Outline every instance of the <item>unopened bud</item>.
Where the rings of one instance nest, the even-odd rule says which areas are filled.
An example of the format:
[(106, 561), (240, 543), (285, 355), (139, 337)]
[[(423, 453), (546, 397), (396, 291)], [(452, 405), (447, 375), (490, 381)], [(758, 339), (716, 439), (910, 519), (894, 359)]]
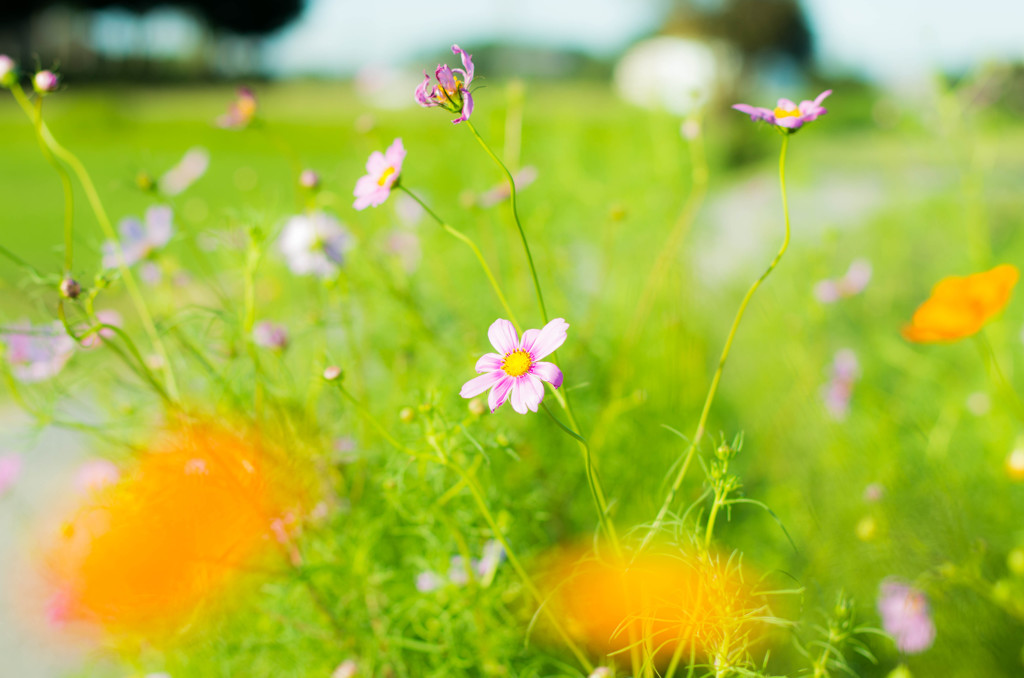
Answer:
[(333, 365), (326, 368), (323, 373), (323, 378), (328, 381), (334, 381), (340, 378), (342, 374), (342, 371), (340, 367)]
[(468, 406), (470, 413), (476, 416), (482, 416), (486, 411), (486, 404), (482, 399), (478, 398), (469, 401)]
[(156, 186), (156, 183), (152, 175), (145, 171), (140, 171), (136, 177), (136, 184), (138, 188), (145, 192), (150, 192), (154, 190)]
[(0, 55), (0, 86), (7, 88), (12, 87), (17, 81), (17, 70), (16, 65), (13, 59), (6, 55)]
[(302, 187), (310, 190), (314, 190), (318, 188), (320, 184), (320, 178), (317, 172), (311, 169), (306, 169), (301, 172), (299, 179), (299, 183)]
[(65, 298), (72, 299), (76, 299), (80, 296), (82, 289), (79, 283), (72, 278), (68, 277), (61, 281), (59, 288), (61, 295)]
[(405, 407), (400, 410), (399, 417), (402, 422), (407, 423), (411, 423), (415, 418), (415, 411), (410, 407)]
[(41, 94), (45, 94), (55, 91), (58, 85), (58, 78), (56, 74), (48, 70), (44, 70), (37, 72), (33, 79), (33, 84), (36, 91)]

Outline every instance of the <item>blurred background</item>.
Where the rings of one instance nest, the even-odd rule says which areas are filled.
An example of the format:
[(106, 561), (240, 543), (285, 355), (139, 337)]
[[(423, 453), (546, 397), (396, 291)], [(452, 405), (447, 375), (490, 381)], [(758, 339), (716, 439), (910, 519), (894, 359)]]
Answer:
[[(641, 524), (658, 508), (662, 479), (681, 449), (662, 424), (691, 432), (736, 302), (779, 245), (778, 137), (727, 107), (738, 101), (771, 107), (780, 95), (800, 101), (831, 87), (830, 113), (794, 138), (790, 155), (790, 197), (796, 238), (787, 258), (751, 308), (711, 419), (714, 431), (746, 432), (748, 450), (736, 462), (750, 496), (769, 504), (787, 531), (766, 514), (738, 512), (721, 537), (767, 571), (786, 573), (809, 589), (799, 619), (818, 624), (840, 589), (855, 595), (864, 623), (874, 624), (879, 581), (894, 576), (917, 583), (932, 596), (939, 633), (935, 648), (909, 660), (915, 676), (1020, 676), (1024, 633), (1024, 555), (1021, 424), (1002, 408), (972, 345), (919, 350), (900, 339), (899, 329), (938, 278), (1024, 260), (1024, 126), (1024, 2), (1009, 0), (539, 0), (435, 3), (407, 0), (266, 0), (170, 3), (93, 1), (0, 3), (0, 53), (15, 57), (24, 73), (50, 67), (60, 74), (61, 88), (46, 100), (47, 125), (88, 165), (115, 219), (142, 214), (154, 199), (136, 180), (161, 176), (195, 146), (209, 151), (210, 167), (174, 204), (177, 235), (149, 292), (161, 313), (209, 302), (210, 294), (178, 279), (208, 275), (232, 293), (244, 267), (236, 242), (243, 224), (259, 223), (272, 233), (296, 207), (295, 163), (320, 171), (324, 186), (315, 199), (358, 233), (359, 249), (348, 272), (368, 297), (354, 309), (369, 367), (361, 387), (384, 421), (413, 440), (397, 413), (442, 393), (457, 408), (449, 354), (425, 352), (423, 336), (393, 337), (392, 325), (409, 322), (409, 309), (375, 288), (382, 269), (465, 364), (494, 313), (488, 291), (465, 286), (479, 275), (460, 247), (436, 236), (420, 211), (399, 199), (368, 213), (351, 210), (351, 189), (369, 154), (401, 136), (410, 152), (402, 177), (480, 238), (519, 309), (534, 306), (501, 200), (499, 176), (453, 117), (417, 107), (411, 93), (437, 63), (455, 64), (452, 42), (474, 55), (475, 123), (515, 171), (530, 169), (537, 181), (523, 191), (523, 220), (539, 234), (538, 263), (556, 314), (575, 315), (564, 356), (583, 377), (579, 404), (622, 524)], [(558, 543), (593, 527), (586, 486), (564, 440), (535, 421), (505, 412), (484, 420), (496, 475), (507, 487), (513, 535), (524, 543)], [(0, 496), (0, 583), (28, 569), (37, 534), (85, 460), (122, 454), (27, 415), (0, 389), (0, 450), (25, 460), (20, 480)], [(0, 242), (47, 275), (61, 271), (61, 190), (22, 111), (6, 95), (0, 98)], [(366, 483), (379, 493), (345, 518), (346, 526), (398, 546), (378, 548), (383, 563), (355, 597), (411, 582), (425, 561), (446, 562), (452, 546), (387, 516), (429, 516), (436, 487), (408, 477), (378, 450)], [(143, 675), (164, 668), (157, 660), (128, 674), (86, 642), (55, 642), (45, 624), (26, 622), (25, 592), (0, 587), (0, 677)], [(709, 189), (664, 289), (618, 378), (615, 351), (652, 261), (692, 188), (694, 136), (706, 140)], [(83, 419), (115, 422), (116, 433), (144, 430), (157, 408), (144, 398), (95, 387), (86, 357), (81, 379), (39, 385), (33, 400)], [(0, 261), (0, 322), (53, 320), (53, 281), (30, 280), (6, 259)], [(287, 300), (308, 295), (270, 255), (259, 312), (309, 325), (307, 311)], [(254, 88), (267, 128), (235, 133), (214, 125), (242, 85)], [(79, 199), (75, 275), (90, 281), (99, 267), (103, 237)], [(1021, 354), (1022, 302), (1014, 300), (991, 340), (1010, 375)], [(183, 651), (173, 678), (243, 672), (218, 646), (192, 664)], [(408, 619), (418, 643), (459, 646), (457, 633), (418, 622), (441, 613), (396, 609), (395, 627)], [(859, 676), (886, 676), (903, 658), (879, 640), (880, 664), (858, 663)], [(521, 648), (520, 628), (502, 625), (494, 645)], [(305, 375), (301, 337), (282, 363)], [(290, 626), (284, 612), (265, 621), (268, 636)], [(848, 279), (847, 291), (827, 299), (817, 290)], [(397, 662), (422, 660), (411, 649), (393, 649)], [(401, 494), (380, 478), (410, 483)]]

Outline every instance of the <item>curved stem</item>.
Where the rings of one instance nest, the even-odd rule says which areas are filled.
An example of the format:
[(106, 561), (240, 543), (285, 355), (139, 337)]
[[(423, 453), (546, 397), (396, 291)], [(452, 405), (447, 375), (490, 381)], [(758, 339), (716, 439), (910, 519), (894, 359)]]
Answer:
[(56, 159), (47, 145), (42, 133), (42, 108), (43, 98), (38, 96), (34, 110), (33, 125), (40, 148), (44, 157), (57, 173), (61, 182), (64, 198), (64, 274), (70, 276), (73, 264), (73, 232), (74, 202), (73, 189), (70, 177), (63, 165)]
[(681, 486), (699, 444), (704, 434), (707, 421), (735, 336), (748, 305), (755, 292), (776, 267), (789, 246), (791, 231), (785, 182), (785, 161), (789, 138), (788, 134), (783, 137), (779, 161), (779, 172), (785, 227), (785, 234), (783, 242), (778, 252), (765, 271), (749, 288), (741, 302), (730, 329), (707, 395), (695, 433), (685, 454), (683, 462), (661, 507), (641, 546), (646, 546), (660, 528)]
[(55, 155), (69, 165), (79, 179), (91, 208), (106, 238), (114, 244), (117, 254), (119, 269), (127, 289), (153, 347), (161, 359), (167, 390), (175, 401), (178, 397), (177, 387), (168, 354), (132, 272), (125, 260), (119, 239), (107, 214), (90, 175), (79, 159), (55, 139), (42, 119), (38, 119), (32, 106), (20, 85), (16, 84), (9, 90), (31, 121), (38, 126), (40, 136)]
[(419, 204), (444, 230), (464, 243), (472, 250), (483, 270), (492, 288), (498, 297), (505, 312), (517, 331), (521, 333), (521, 328), (499, 284), (485, 258), (476, 243), (466, 235), (448, 224), (442, 219), (420, 198), (410, 190), (400, 183), (396, 185)]
[(510, 200), (513, 218), (518, 229), (531, 274), (541, 314), (545, 324), (550, 320), (548, 316), (536, 269), (523, 227), (518, 214), (516, 189), (514, 179), (510, 171), (490, 148), (477, 131), (470, 121), (466, 120), (466, 124), (480, 144), (505, 175), (510, 191)]

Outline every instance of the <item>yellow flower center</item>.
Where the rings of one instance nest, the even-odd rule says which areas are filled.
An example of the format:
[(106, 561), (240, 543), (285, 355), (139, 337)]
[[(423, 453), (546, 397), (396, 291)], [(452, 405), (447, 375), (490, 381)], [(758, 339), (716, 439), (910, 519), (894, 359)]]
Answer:
[(530, 354), (526, 351), (521, 349), (517, 349), (506, 355), (502, 365), (502, 370), (508, 375), (512, 377), (518, 377), (528, 372), (532, 364), (532, 360)]
[(395, 168), (389, 166), (381, 175), (377, 183), (380, 186), (384, 186), (388, 178), (396, 172)]
[(773, 112), (773, 113), (776, 118), (791, 117), (797, 117), (801, 115), (799, 109), (786, 110), (779, 107), (776, 107)]

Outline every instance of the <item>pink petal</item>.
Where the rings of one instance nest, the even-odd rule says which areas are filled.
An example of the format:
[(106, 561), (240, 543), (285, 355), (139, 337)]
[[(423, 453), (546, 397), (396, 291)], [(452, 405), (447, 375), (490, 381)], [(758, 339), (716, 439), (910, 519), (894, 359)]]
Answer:
[(787, 111), (793, 110), (798, 108), (796, 103), (788, 99), (784, 98), (780, 98), (777, 103), (777, 107)]
[(518, 414), (526, 414), (529, 410), (528, 406), (524, 398), (525, 379), (516, 379), (512, 385), (511, 390), (511, 396), (510, 401), (513, 408)]
[(503, 356), (496, 353), (486, 353), (477, 362), (475, 368), (478, 373), (482, 373), (496, 370), (500, 370), (504, 359)]
[(566, 331), (570, 325), (562, 318), (557, 318), (552, 320), (536, 334), (531, 334), (530, 331), (524, 333), (522, 348), (530, 353), (534, 360), (540, 360), (556, 350), (563, 344), (567, 337)]
[(460, 396), (464, 398), (473, 398), (498, 384), (502, 379), (508, 377), (502, 371), (495, 371), (481, 375), (470, 380), (464, 384), (460, 392)]
[(518, 336), (514, 326), (510, 321), (498, 318), (490, 327), (488, 331), (488, 336), (492, 345), (498, 353), (504, 355), (516, 350), (519, 346)]
[(488, 404), (492, 413), (504, 403), (515, 381), (513, 378), (509, 377), (503, 373), (500, 373), (502, 377), (492, 389), (488, 397)]
[(537, 412), (540, 404), (543, 399), (544, 391), (543, 385), (539, 378), (531, 374), (528, 374), (519, 379), (519, 386), (522, 393), (522, 398), (527, 407), (533, 412)]
[(392, 167), (395, 171), (392, 176), (396, 177), (400, 173), (403, 162), (406, 156), (406, 152), (401, 138), (396, 138), (385, 152), (384, 157), (388, 166)]
[(830, 89), (821, 93), (814, 101), (816, 105), (820, 106), (825, 99), (832, 94), (832, 90)]
[(556, 388), (561, 386), (563, 379), (563, 375), (560, 369), (552, 363), (540, 361), (542, 362), (535, 362), (531, 367), (530, 374), (537, 376), (540, 379), (549, 383)]
[(374, 176), (379, 176), (387, 169), (388, 163), (384, 155), (379, 151), (373, 151), (369, 157), (366, 164), (366, 170), (369, 175)]

